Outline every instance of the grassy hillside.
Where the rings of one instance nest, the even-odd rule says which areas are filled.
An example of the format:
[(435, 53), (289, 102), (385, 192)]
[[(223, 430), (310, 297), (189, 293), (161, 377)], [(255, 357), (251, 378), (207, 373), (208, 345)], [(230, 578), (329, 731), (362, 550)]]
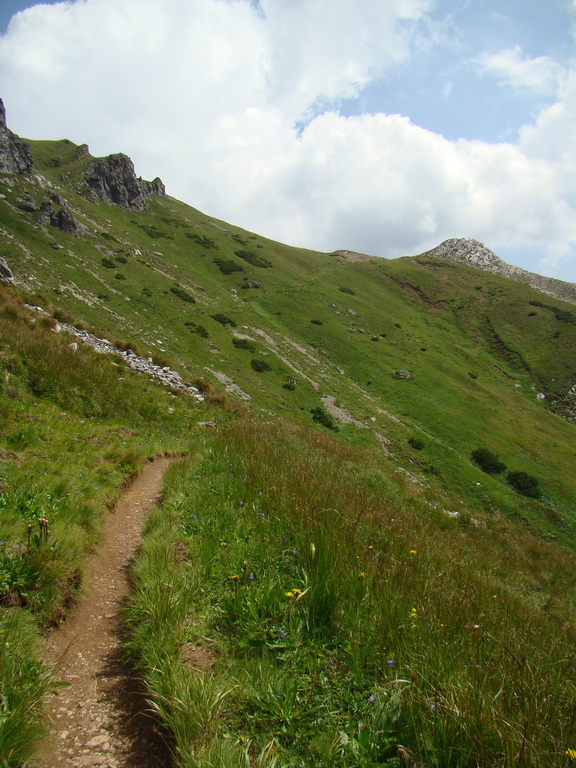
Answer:
[[(575, 383), (576, 316), (573, 307), (518, 283), (458, 264), (427, 258), (358, 261), (292, 248), (217, 221), (169, 197), (152, 197), (147, 212), (87, 200), (81, 173), (92, 159), (70, 142), (30, 142), (40, 179), (0, 177), (3, 251), (17, 284), (0, 290), (0, 596), (4, 614), (0, 634), (17, 650), (0, 665), (4, 719), (0, 721), (0, 753), (9, 768), (22, 764), (30, 751), (40, 700), (50, 686), (50, 673), (34, 660), (34, 637), (64, 613), (80, 587), (84, 554), (96, 545), (103, 516), (126, 480), (147, 457), (166, 452), (190, 454), (171, 474), (164, 506), (151, 521), (143, 552), (134, 572), (135, 593), (127, 614), (130, 653), (149, 689), (150, 701), (170, 734), (179, 766), (350, 766), (544, 766), (569, 764), (573, 741), (576, 478), (573, 471), (575, 425), (567, 419), (566, 394)], [(201, 404), (160, 387), (51, 329), (57, 319), (90, 329), (222, 392)], [(55, 210), (66, 204), (79, 226), (75, 235), (39, 222), (40, 206), (50, 200)], [(196, 424), (209, 419), (219, 427), (209, 434)], [(28, 310), (22, 301), (44, 308), (46, 316)]]
[[(31, 182), (4, 180), (5, 199), (0, 200), (2, 219), (8, 234), (4, 253), (18, 280), (75, 316), (125, 340), (144, 354), (166, 360), (185, 375), (200, 375), (261, 412), (312, 424), (311, 409), (341, 407), (349, 416), (339, 429), (341, 439), (378, 451), (383, 463), (409, 471), (414, 483), (445, 492), (456, 511), (499, 510), (569, 547), (574, 540), (576, 480), (572, 471), (574, 427), (563, 419), (565, 394), (576, 381), (572, 354), (576, 341), (576, 324), (572, 306), (543, 295), (523, 284), (457, 264), (427, 259), (372, 260), (352, 263), (330, 255), (304, 251), (273, 242), (211, 218), (171, 198), (152, 197), (149, 211), (132, 211), (86, 200), (80, 172), (92, 160), (69, 142), (31, 142), (37, 169), (54, 186), (44, 189)], [(482, 447), (497, 453), (508, 469), (539, 477), (542, 491), (540, 499), (530, 501), (514, 492), (502, 478), (486, 476), (470, 459), (471, 451)], [(38, 207), (51, 193), (65, 200), (82, 228), (76, 236), (37, 223), (39, 214), (22, 210), (20, 200), (29, 195)]]

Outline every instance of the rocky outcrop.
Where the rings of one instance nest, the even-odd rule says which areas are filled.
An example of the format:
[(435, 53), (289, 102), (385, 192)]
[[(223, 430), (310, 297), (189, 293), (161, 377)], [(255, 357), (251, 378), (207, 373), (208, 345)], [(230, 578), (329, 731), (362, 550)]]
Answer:
[(509, 278), (517, 281), (526, 283), (536, 289), (561, 300), (576, 304), (576, 284), (566, 282), (556, 279), (539, 275), (506, 263), (482, 243), (474, 239), (454, 238), (445, 241), (435, 248), (423, 254), (417, 258), (428, 257), (452, 261), (460, 263)]
[(0, 281), (7, 282), (13, 282), (14, 278), (12, 273), (5, 259), (0, 258)]
[(147, 200), (152, 195), (165, 196), (165, 188), (163, 183), (158, 177), (151, 182), (136, 176), (132, 160), (124, 154), (116, 154), (102, 158), (98, 158), (88, 165), (84, 173), (87, 186), (87, 196), (95, 202), (102, 201), (115, 204), (128, 209), (143, 211), (148, 208)]
[[(80, 229), (86, 229), (78, 223), (70, 211), (65, 201), (53, 193), (50, 200), (44, 201), (41, 205), (37, 222), (42, 226), (50, 225), (68, 234), (77, 235)], [(55, 204), (60, 207), (58, 211), (55, 207)]]
[(6, 119), (6, 113), (3, 101), (0, 98), (0, 173), (17, 174), (30, 174), (33, 164), (31, 153), (28, 144), (7, 128)]

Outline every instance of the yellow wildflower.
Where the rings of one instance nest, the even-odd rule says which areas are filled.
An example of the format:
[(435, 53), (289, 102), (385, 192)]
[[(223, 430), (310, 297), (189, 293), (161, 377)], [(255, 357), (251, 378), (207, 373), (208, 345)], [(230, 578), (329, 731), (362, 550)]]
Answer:
[(290, 599), (294, 597), (294, 593), (291, 591), (289, 591), (285, 593), (285, 596)]
[(362, 572), (359, 573), (359, 579), (362, 580), (366, 577), (366, 573), (362, 571)]
[(413, 549), (411, 549), (410, 552), (411, 555), (415, 555), (417, 554), (417, 550)]
[(567, 749), (565, 755), (571, 760), (576, 760), (576, 749)]

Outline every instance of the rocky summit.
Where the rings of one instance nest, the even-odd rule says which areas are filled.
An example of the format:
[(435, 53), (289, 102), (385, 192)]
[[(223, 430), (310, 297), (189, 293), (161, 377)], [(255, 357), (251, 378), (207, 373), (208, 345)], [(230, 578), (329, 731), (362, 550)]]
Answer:
[(553, 278), (543, 276), (506, 263), (482, 243), (474, 239), (460, 238), (453, 238), (445, 241), (430, 251), (426, 252), (423, 256), (458, 262), (479, 269), (525, 283), (549, 295), (568, 302), (576, 303), (576, 285)]

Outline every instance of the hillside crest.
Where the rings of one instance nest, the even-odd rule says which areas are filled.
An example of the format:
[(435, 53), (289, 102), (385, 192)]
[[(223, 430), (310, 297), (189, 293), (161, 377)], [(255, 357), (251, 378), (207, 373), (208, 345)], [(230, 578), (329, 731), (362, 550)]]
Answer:
[(523, 282), (551, 296), (572, 303), (576, 303), (576, 285), (571, 283), (537, 274), (509, 264), (504, 261), (482, 243), (474, 239), (460, 238), (453, 238), (444, 241), (433, 249), (422, 254), (424, 256), (457, 262), (517, 281)]

